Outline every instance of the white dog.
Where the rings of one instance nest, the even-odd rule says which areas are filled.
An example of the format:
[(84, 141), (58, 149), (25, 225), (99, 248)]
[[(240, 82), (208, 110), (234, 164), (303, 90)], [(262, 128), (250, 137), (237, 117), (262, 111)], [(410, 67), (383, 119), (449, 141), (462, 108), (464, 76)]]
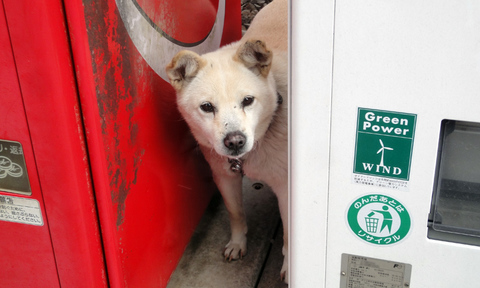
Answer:
[(201, 56), (191, 51), (180, 51), (166, 68), (171, 84), (176, 89), (178, 108), (186, 121), (211, 167), (215, 182), (221, 193), (230, 216), (231, 238), (224, 251), (225, 258), (231, 260), (243, 257), (247, 251), (246, 242), (247, 227), (242, 202), (242, 176), (263, 181), (269, 185), (277, 196), (284, 229), (284, 244), (283, 249), (284, 259), (281, 276), (287, 283), (288, 273), (288, 101), (288, 55), (288, 0), (275, 0), (259, 12), (246, 33), (241, 40), (218, 50)]

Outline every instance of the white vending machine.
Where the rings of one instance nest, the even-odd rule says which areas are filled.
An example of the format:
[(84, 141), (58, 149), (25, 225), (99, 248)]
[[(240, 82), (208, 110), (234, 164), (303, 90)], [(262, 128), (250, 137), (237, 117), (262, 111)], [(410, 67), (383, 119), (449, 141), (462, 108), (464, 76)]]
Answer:
[(413, 287), (417, 288), (480, 287), (480, 1), (453, 1), (441, 0), (409, 1), (358, 0), (312, 1), (291, 2), (291, 87), (292, 97), (291, 114), (291, 287), (360, 288), (381, 287), (390, 288)]

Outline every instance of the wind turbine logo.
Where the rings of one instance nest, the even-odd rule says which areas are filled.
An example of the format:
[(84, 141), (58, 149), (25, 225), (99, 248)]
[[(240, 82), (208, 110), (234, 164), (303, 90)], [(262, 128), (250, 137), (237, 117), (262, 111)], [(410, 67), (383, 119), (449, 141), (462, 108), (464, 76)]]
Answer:
[(385, 150), (394, 150), (394, 149), (389, 147), (385, 147), (384, 144), (380, 138), (379, 140), (381, 147), (377, 152), (376, 154), (377, 154), (381, 153), (381, 158), (379, 166), (385, 167), (384, 162), (384, 154)]

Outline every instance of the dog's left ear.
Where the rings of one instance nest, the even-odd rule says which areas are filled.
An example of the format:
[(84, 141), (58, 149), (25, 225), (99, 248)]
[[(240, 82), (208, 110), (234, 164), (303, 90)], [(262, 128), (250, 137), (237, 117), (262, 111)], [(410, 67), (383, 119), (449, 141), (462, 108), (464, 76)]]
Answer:
[(249, 40), (242, 45), (238, 48), (235, 57), (234, 55), (234, 60), (238, 61), (242, 63), (256, 74), (261, 75), (265, 77), (267, 76), (271, 67), (272, 60), (273, 56), (271, 51), (267, 49), (267, 48), (264, 42), (260, 40)]
[(200, 56), (194, 52), (185, 50), (183, 50), (176, 54), (170, 63), (166, 67), (166, 71), (168, 76), (170, 80), (171, 85), (178, 91), (182, 89), (185, 85), (189, 83), (192, 78), (195, 77), (199, 70), (206, 65), (206, 61)]

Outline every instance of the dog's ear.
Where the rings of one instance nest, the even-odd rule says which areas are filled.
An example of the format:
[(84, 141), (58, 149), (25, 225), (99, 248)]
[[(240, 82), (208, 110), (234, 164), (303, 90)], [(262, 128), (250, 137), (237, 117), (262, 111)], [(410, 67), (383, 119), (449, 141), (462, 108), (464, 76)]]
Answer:
[(265, 77), (267, 76), (271, 67), (272, 60), (273, 56), (271, 51), (267, 49), (267, 48), (264, 42), (260, 40), (249, 40), (242, 45), (238, 48), (235, 57), (234, 55), (234, 60), (239, 61), (245, 65), (248, 68), (258, 75), (260, 74)]
[(198, 72), (202, 67), (206, 65), (206, 61), (197, 54), (191, 51), (183, 50), (178, 53), (174, 56), (172, 60), (166, 67), (166, 71), (169, 78), (171, 84), (177, 91), (182, 89)]

